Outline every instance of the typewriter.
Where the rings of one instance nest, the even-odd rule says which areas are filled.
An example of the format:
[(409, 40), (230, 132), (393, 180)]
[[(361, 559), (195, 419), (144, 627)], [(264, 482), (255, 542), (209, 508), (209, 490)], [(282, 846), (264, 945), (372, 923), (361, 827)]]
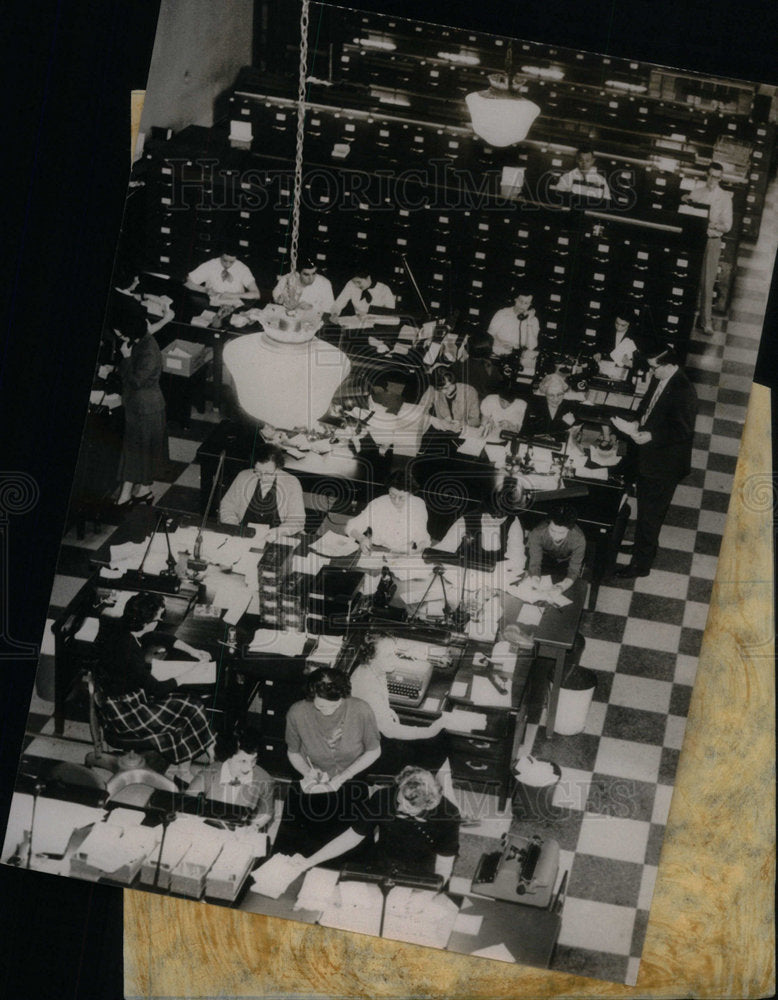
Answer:
[(503, 835), (501, 851), (482, 854), (472, 881), (472, 892), (498, 899), (544, 908), (549, 907), (559, 869), (559, 843), (554, 840), (544, 840), (537, 834), (527, 838), (509, 832)]

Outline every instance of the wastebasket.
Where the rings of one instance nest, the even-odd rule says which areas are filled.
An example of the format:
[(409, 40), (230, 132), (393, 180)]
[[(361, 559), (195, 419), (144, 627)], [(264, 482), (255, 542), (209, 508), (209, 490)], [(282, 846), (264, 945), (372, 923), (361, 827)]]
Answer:
[(589, 710), (597, 684), (595, 672), (577, 665), (570, 674), (562, 680), (553, 732), (562, 735), (574, 735), (582, 732), (585, 727)]
[(514, 767), (515, 786), (513, 796), (513, 813), (516, 818), (534, 822), (549, 821), (555, 817), (556, 811), (552, 803), (554, 791), (562, 776), (561, 768), (554, 762), (540, 760), (529, 754), (518, 759)]

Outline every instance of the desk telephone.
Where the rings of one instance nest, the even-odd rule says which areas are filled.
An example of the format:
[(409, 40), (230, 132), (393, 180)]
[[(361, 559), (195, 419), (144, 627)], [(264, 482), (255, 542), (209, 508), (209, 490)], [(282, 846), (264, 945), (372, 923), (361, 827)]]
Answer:
[(529, 839), (509, 832), (503, 835), (501, 851), (482, 854), (472, 881), (472, 890), (480, 895), (542, 908), (549, 907), (559, 869), (559, 843), (554, 840), (543, 840), (537, 833)]

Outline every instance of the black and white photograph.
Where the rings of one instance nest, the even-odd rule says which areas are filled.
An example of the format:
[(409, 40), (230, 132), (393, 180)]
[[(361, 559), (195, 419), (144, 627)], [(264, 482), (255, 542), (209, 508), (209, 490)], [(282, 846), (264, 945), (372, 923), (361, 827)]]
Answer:
[(775, 86), (305, 0), (186, 4), (163, 0), (91, 388), (1, 859), (8, 866), (179, 897), (489, 959), (635, 985), (732, 490), (778, 242)]

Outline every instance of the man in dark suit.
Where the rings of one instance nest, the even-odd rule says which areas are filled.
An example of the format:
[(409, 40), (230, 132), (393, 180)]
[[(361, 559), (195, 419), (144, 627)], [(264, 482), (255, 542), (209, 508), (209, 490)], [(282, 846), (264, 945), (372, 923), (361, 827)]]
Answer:
[(697, 407), (697, 397), (694, 388), (680, 367), (680, 360), (671, 346), (647, 355), (647, 359), (652, 375), (647, 392), (637, 412), (635, 422), (613, 418), (613, 424), (635, 442), (637, 454), (636, 496), (638, 506), (635, 537), (630, 564), (617, 570), (616, 577), (629, 579), (648, 575), (656, 555), (660, 531), (678, 483), (690, 472), (693, 436)]

